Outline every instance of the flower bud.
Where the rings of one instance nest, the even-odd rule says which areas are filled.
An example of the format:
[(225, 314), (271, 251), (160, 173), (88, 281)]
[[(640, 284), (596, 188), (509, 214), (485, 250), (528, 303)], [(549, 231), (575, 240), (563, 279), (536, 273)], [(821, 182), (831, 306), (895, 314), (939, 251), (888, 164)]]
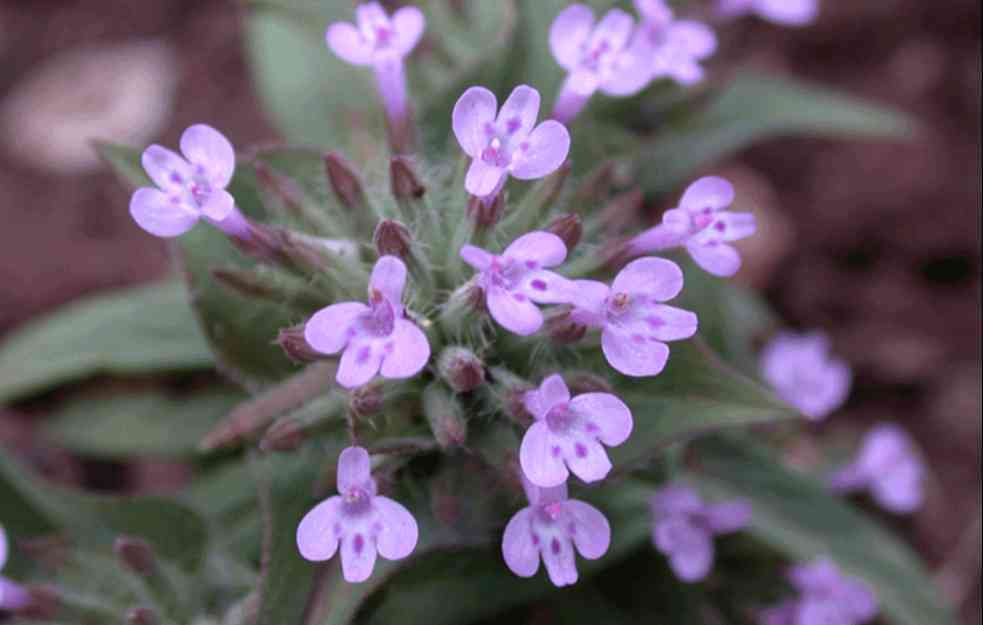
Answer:
[(468, 429), (461, 404), (443, 385), (435, 382), (426, 388), (423, 394), (423, 409), (435, 439), (442, 449), (448, 449), (461, 446), (466, 442)]
[(253, 165), (255, 170), (258, 186), (268, 200), (264, 205), (279, 212), (283, 217), (295, 219), (304, 217), (303, 204), (303, 199), (300, 191), (292, 181), (276, 172), (264, 162), (257, 160)]
[(364, 207), (366, 202), (363, 186), (353, 165), (336, 153), (332, 152), (324, 156), (325, 169), (330, 185), (338, 200), (342, 205), (350, 209), (356, 209)]
[(349, 397), (349, 408), (352, 414), (357, 417), (369, 417), (379, 414), (385, 406), (386, 394), (385, 382), (377, 380), (358, 388), (351, 390)]
[(602, 210), (600, 216), (602, 222), (611, 230), (621, 230), (636, 220), (644, 201), (644, 195), (641, 189), (635, 188), (614, 197), (609, 202)]
[(160, 621), (155, 611), (146, 607), (134, 608), (127, 612), (126, 617), (126, 625), (159, 625)]
[(546, 333), (555, 341), (562, 344), (571, 344), (580, 341), (586, 334), (587, 329), (584, 325), (574, 321), (570, 314), (572, 309), (568, 306), (563, 306), (548, 312), (544, 325)]
[(439, 375), (455, 393), (464, 393), (472, 391), (484, 382), (485, 370), (482, 361), (469, 349), (458, 346), (452, 346), (444, 349), (439, 356), (437, 364)]
[(338, 393), (330, 393), (324, 396), (314, 399), (305, 405), (276, 420), (267, 430), (258, 445), (262, 451), (290, 452), (298, 449), (310, 435), (326, 426), (342, 424), (346, 400), (345, 395)]
[(563, 241), (566, 246), (568, 254), (574, 250), (582, 238), (583, 232), (583, 226), (582, 219), (576, 214), (569, 213), (560, 216), (554, 219), (547, 228), (548, 231), (556, 235)]
[(530, 425), (535, 417), (526, 410), (524, 398), (527, 392), (534, 389), (532, 385), (510, 371), (502, 367), (496, 367), (489, 371), (492, 382), (493, 395), (499, 405), (501, 410), (515, 421), (522, 425)]
[(307, 343), (305, 336), (305, 326), (302, 324), (294, 327), (280, 329), (276, 342), (283, 350), (289, 359), (297, 363), (308, 363), (327, 358), (325, 355), (317, 351)]
[(615, 391), (609, 381), (602, 377), (592, 373), (584, 371), (577, 371), (564, 376), (569, 386), (572, 395), (576, 395), (588, 393), (606, 393), (610, 394)]
[(150, 544), (143, 539), (124, 535), (116, 538), (113, 548), (116, 555), (123, 565), (131, 571), (143, 577), (151, 576), (157, 569), (156, 557)]
[(397, 221), (387, 219), (381, 221), (376, 227), (373, 238), (374, 243), (380, 256), (390, 255), (405, 259), (410, 256), (412, 241), (412, 235), (406, 226)]
[(504, 212), (505, 206), (505, 194), (500, 192), (490, 201), (486, 202), (485, 199), (472, 196), (469, 200), (467, 208), (468, 214), (478, 227), (489, 227), (493, 226), (499, 222)]
[(398, 199), (421, 199), (427, 190), (419, 179), (411, 164), (410, 160), (405, 157), (397, 156), (391, 159), (390, 166), (391, 188), (393, 195)]

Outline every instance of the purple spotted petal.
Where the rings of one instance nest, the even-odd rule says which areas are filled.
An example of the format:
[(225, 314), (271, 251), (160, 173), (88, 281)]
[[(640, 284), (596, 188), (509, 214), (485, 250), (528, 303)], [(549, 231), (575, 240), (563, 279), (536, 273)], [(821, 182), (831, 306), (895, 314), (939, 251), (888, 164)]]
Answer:
[(541, 100), (539, 92), (535, 89), (526, 85), (521, 85), (515, 88), (502, 106), (497, 118), (498, 127), (507, 128), (515, 137), (524, 137), (531, 133), (538, 117)]
[(556, 171), (566, 160), (570, 149), (571, 139), (568, 131), (564, 125), (554, 120), (547, 120), (534, 129), (527, 138), (520, 146), (520, 155), (514, 162), (511, 168), (512, 175), (521, 180), (531, 180), (544, 177)]
[(471, 87), (459, 98), (452, 112), (452, 124), (455, 135), (463, 151), (473, 158), (479, 158), (488, 142), (487, 128), (495, 123), (497, 112), (497, 100), (492, 92), (482, 87)]
[(592, 47), (596, 47), (597, 42), (606, 41), (611, 50), (621, 50), (627, 46), (634, 30), (635, 22), (631, 15), (620, 9), (611, 9), (602, 18), (594, 29), (591, 40)]
[(594, 26), (594, 14), (588, 6), (581, 4), (573, 4), (562, 11), (554, 20), (551, 26), (549, 36), (550, 48), (554, 58), (562, 67), (568, 70), (573, 70), (581, 61), (582, 48), (591, 34)]
[(210, 126), (203, 124), (196, 124), (185, 130), (180, 139), (180, 148), (185, 157), (191, 164), (202, 168), (213, 188), (223, 189), (229, 185), (235, 170), (235, 152), (233, 146), (223, 134)]
[(666, 305), (651, 305), (645, 311), (646, 331), (660, 341), (671, 341), (692, 338), (698, 329), (698, 318), (693, 312)]
[(569, 303), (576, 298), (576, 285), (571, 281), (551, 271), (546, 270), (532, 271), (523, 278), (518, 290), (528, 296), (532, 301), (542, 304), (548, 304)]
[(696, 236), (697, 241), (701, 236), (709, 240), (719, 240), (731, 242), (743, 239), (753, 235), (756, 231), (757, 227), (755, 215), (748, 213), (719, 212), (713, 222), (707, 229)]
[(728, 207), (734, 202), (735, 194), (733, 186), (725, 179), (711, 176), (699, 179), (690, 185), (685, 192), (680, 201), (679, 207), (691, 213), (698, 213), (708, 208), (715, 212)]
[(469, 265), (477, 271), (482, 271), (490, 267), (494, 259), (493, 255), (478, 247), (470, 245), (464, 245), (459, 252), (461, 258)]
[(633, 426), (632, 414), (628, 406), (615, 395), (604, 393), (587, 393), (576, 396), (570, 403), (571, 409), (577, 414), (583, 416), (589, 425), (589, 431), (596, 435), (601, 442), (608, 446), (618, 446), (625, 442), (630, 436)]
[(465, 186), (468, 192), (475, 197), (484, 198), (494, 194), (508, 174), (507, 169), (487, 163), (479, 158), (475, 158), (472, 162), (467, 174), (465, 182)]
[(378, 516), (378, 520), (382, 528), (377, 535), (376, 540), (379, 555), (390, 560), (398, 560), (409, 556), (415, 548), (418, 541), (419, 532), (417, 523), (411, 513), (401, 504), (389, 498), (382, 496), (376, 496), (373, 500), (373, 504)]
[(297, 546), (303, 558), (312, 561), (324, 561), (333, 557), (337, 550), (339, 541), (340, 530), (344, 523), (341, 511), (343, 505), (341, 496), (333, 496), (317, 505), (304, 516), (297, 529), (296, 536)]
[(367, 490), (374, 495), (374, 483), (371, 477), (371, 469), (370, 456), (364, 448), (355, 446), (344, 449), (340, 454), (337, 466), (337, 486), (339, 493), (343, 494), (356, 489)]
[(346, 22), (338, 22), (330, 25), (326, 33), (326, 42), (328, 46), (336, 56), (353, 65), (364, 66), (371, 64), (374, 56), (374, 50), (372, 46), (355, 26)]
[(517, 575), (521, 577), (530, 577), (536, 574), (539, 568), (540, 554), (539, 549), (533, 539), (532, 518), (535, 513), (531, 506), (520, 510), (512, 517), (507, 525), (503, 536), (502, 547), (503, 556), (508, 567)]
[(533, 413), (538, 418), (545, 418), (545, 414), (551, 408), (559, 404), (570, 401), (570, 393), (568, 388), (561, 375), (555, 374), (544, 379), (539, 388), (538, 393), (538, 400), (541, 410)]
[(337, 382), (342, 386), (350, 389), (362, 386), (369, 382), (379, 371), (385, 354), (379, 346), (368, 340), (351, 341), (343, 352), (336, 377)]
[(553, 267), (563, 263), (567, 254), (566, 246), (558, 236), (548, 232), (536, 231), (525, 234), (514, 241), (504, 251), (503, 256), (522, 261), (532, 261), (542, 267)]
[(405, 264), (399, 259), (393, 256), (384, 256), (375, 263), (369, 282), (370, 292), (377, 291), (383, 294), (386, 299), (397, 311), (401, 311), (402, 294), (406, 284), (407, 270)]
[(570, 471), (587, 484), (605, 479), (613, 467), (605, 449), (597, 440), (589, 437), (569, 437), (561, 441), (558, 436), (554, 436), (554, 440), (562, 443), (562, 455)]
[(683, 275), (680, 267), (671, 261), (659, 258), (649, 257), (639, 259), (632, 262), (619, 272), (612, 285), (611, 290), (616, 293), (624, 293), (648, 296), (658, 301), (665, 301), (675, 298), (683, 288)]
[(305, 339), (308, 344), (319, 352), (330, 355), (335, 354), (345, 348), (351, 337), (350, 330), (359, 316), (369, 312), (369, 308), (363, 304), (354, 302), (330, 305), (317, 313), (305, 324)]
[(537, 421), (525, 433), (520, 448), (520, 464), (526, 478), (535, 485), (547, 488), (563, 484), (569, 476), (569, 472), (564, 461), (562, 449), (554, 438), (547, 424), (543, 421)]
[(149, 188), (140, 188), (131, 196), (130, 207), (131, 216), (142, 229), (158, 237), (176, 237), (190, 230), (197, 222), (199, 218), (199, 212), (179, 201), (172, 201), (171, 197), (157, 189)]
[(237, 210), (233, 196), (223, 189), (217, 189), (210, 194), (205, 202), (201, 207), (201, 213), (214, 223), (220, 223), (227, 219), (230, 215)]
[(650, 340), (640, 335), (627, 333), (608, 325), (602, 333), (602, 349), (609, 364), (614, 368), (625, 375), (635, 377), (642, 377), (658, 375), (665, 367), (669, 353), (669, 347), (664, 343)]
[(568, 538), (561, 534), (551, 536), (542, 549), (542, 558), (550, 580), (556, 587), (563, 587), (576, 583), (578, 577), (573, 546)]
[(711, 243), (707, 244), (689, 243), (686, 246), (688, 252), (696, 263), (707, 272), (720, 277), (730, 277), (736, 274), (741, 266), (741, 260), (738, 251), (733, 247), (724, 243)]
[(341, 556), (343, 576), (348, 583), (359, 583), (365, 581), (371, 576), (377, 557), (376, 545), (371, 544), (370, 538), (364, 532), (352, 532), (344, 536), (341, 541)]
[(750, 522), (752, 510), (750, 503), (744, 500), (738, 500), (708, 505), (704, 511), (704, 517), (709, 528), (715, 533), (720, 534), (737, 532), (744, 528)]
[(601, 91), (607, 95), (615, 97), (627, 97), (635, 95), (647, 86), (654, 79), (651, 59), (655, 52), (647, 37), (640, 35), (634, 37), (630, 45), (621, 54), (617, 60), (612, 73), (606, 78), (600, 86)]
[(543, 318), (542, 314), (533, 302), (526, 295), (519, 293), (513, 293), (500, 288), (490, 288), (486, 295), (486, 304), (490, 314), (497, 323), (508, 330), (520, 336), (529, 336), (536, 333), (543, 326)]
[(611, 537), (611, 531), (609, 523), (601, 512), (589, 504), (576, 500), (569, 500), (563, 504), (566, 511), (571, 516), (574, 529), (573, 540), (578, 552), (585, 558), (592, 560), (598, 559), (606, 553), (610, 545)]
[(391, 338), (393, 343), (393, 351), (385, 355), (381, 368), (381, 375), (386, 378), (393, 379), (403, 379), (413, 377), (425, 367), (430, 357), (430, 347), (426, 336), (420, 328), (410, 321), (403, 319), (396, 320), (395, 330)]
[(397, 10), (392, 17), (392, 25), (396, 33), (395, 47), (400, 56), (406, 56), (414, 49), (420, 40), (425, 29), (426, 20), (421, 10), (416, 7), (408, 6)]

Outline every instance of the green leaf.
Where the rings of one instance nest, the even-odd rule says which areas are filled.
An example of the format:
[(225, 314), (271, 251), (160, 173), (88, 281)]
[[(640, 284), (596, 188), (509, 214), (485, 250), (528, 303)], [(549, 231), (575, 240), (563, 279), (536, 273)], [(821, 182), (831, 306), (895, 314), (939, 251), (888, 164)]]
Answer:
[(671, 121), (667, 129), (655, 135), (636, 157), (640, 181), (647, 191), (661, 193), (672, 191), (703, 167), (756, 142), (776, 136), (801, 135), (858, 138), (899, 139), (911, 135), (915, 124), (903, 114), (819, 87), (782, 78), (768, 77), (752, 73), (741, 73), (705, 106), (678, 120)]
[(44, 424), (45, 432), (55, 443), (82, 455), (105, 458), (123, 459), (141, 456), (164, 457), (187, 457), (195, 455), (200, 441), (223, 416), (244, 399), (243, 393), (230, 389), (218, 388), (187, 395), (171, 395), (158, 391), (146, 391), (121, 394), (117, 392), (100, 393), (73, 400), (52, 415)]
[(128, 375), (207, 369), (214, 366), (214, 361), (191, 313), (186, 292), (180, 283), (169, 281), (84, 298), (48, 315), (30, 322), (9, 335), (0, 347), (0, 403), (5, 403), (45, 391), (58, 385), (101, 374)]
[(793, 561), (802, 561), (825, 555), (834, 558), (848, 573), (861, 577), (875, 589), (884, 616), (895, 625), (955, 624), (954, 616), (942, 603), (936, 588), (918, 558), (908, 546), (846, 503), (835, 497), (820, 483), (806, 476), (789, 471), (768, 453), (750, 442), (715, 438), (697, 446), (698, 469), (690, 476), (713, 496), (721, 498), (745, 497), (751, 501), (754, 512), (750, 530), (757, 539), (782, 552)]

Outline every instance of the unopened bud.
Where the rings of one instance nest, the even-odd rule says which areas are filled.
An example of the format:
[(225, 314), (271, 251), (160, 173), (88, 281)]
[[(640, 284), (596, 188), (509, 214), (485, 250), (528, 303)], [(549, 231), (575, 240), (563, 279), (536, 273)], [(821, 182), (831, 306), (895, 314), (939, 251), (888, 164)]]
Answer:
[(471, 350), (458, 346), (452, 346), (444, 349), (439, 356), (437, 365), (439, 374), (452, 390), (457, 393), (464, 393), (472, 391), (484, 382), (485, 370), (483, 363)]
[(366, 204), (363, 186), (353, 165), (339, 155), (333, 152), (324, 155), (325, 170), (331, 187), (340, 203), (350, 209), (362, 208)]
[(210, 271), (214, 279), (224, 286), (244, 296), (265, 299), (270, 299), (278, 296), (278, 290), (258, 277), (255, 273), (249, 270), (222, 268), (215, 268)]
[(331, 393), (314, 399), (305, 405), (276, 420), (265, 433), (258, 446), (263, 451), (287, 452), (297, 450), (312, 433), (332, 424), (342, 423), (346, 399), (342, 393)]
[(423, 408), (435, 439), (440, 447), (444, 449), (459, 447), (466, 442), (468, 429), (461, 404), (442, 384), (435, 382), (426, 388), (423, 394)]
[(130, 610), (126, 615), (126, 625), (159, 625), (160, 621), (155, 611), (146, 607), (138, 607)]
[(587, 328), (582, 324), (577, 322), (572, 318), (570, 313), (572, 309), (568, 306), (562, 306), (556, 308), (548, 313), (544, 324), (544, 328), (547, 334), (555, 341), (562, 344), (571, 344), (580, 341), (586, 334)]
[(644, 195), (640, 189), (635, 188), (614, 197), (601, 211), (601, 220), (609, 229), (620, 230), (629, 225), (637, 218), (644, 201)]
[(349, 407), (353, 415), (357, 417), (366, 417), (373, 416), (381, 412), (385, 404), (385, 394), (384, 383), (380, 381), (376, 381), (355, 389), (350, 392)]
[(157, 565), (156, 558), (152, 547), (148, 542), (140, 538), (128, 536), (118, 536), (115, 541), (113, 548), (116, 555), (122, 563), (131, 571), (141, 576), (146, 577), (151, 575), (156, 571)]
[(582, 237), (583, 233), (583, 225), (582, 220), (579, 215), (569, 213), (560, 216), (553, 220), (546, 229), (560, 238), (566, 246), (568, 254), (575, 249)]
[(254, 164), (258, 186), (266, 195), (269, 200), (265, 205), (281, 212), (283, 216), (295, 219), (304, 217), (303, 198), (295, 183), (289, 179), (277, 173), (264, 162), (257, 160)]
[(591, 201), (596, 201), (608, 196), (612, 188), (615, 177), (615, 163), (612, 161), (606, 161), (589, 173), (578, 190), (577, 194), (581, 199)]
[(59, 617), (63, 604), (60, 592), (53, 586), (49, 585), (29, 586), (27, 590), (29, 598), (27, 603), (17, 608), (17, 614), (27, 617), (46, 621), (55, 619)]
[(297, 422), (293, 420), (279, 420), (274, 423), (261, 440), (259, 446), (261, 451), (289, 452), (297, 450), (303, 443), (306, 437), (303, 427)]
[(406, 226), (397, 221), (387, 219), (381, 221), (376, 227), (373, 238), (374, 243), (380, 256), (390, 255), (405, 259), (410, 255), (412, 240), (412, 235)]
[(280, 330), (276, 342), (283, 350), (289, 359), (297, 363), (308, 363), (327, 358), (325, 355), (317, 351), (306, 341), (305, 334), (305, 324), (292, 327)]
[(527, 392), (535, 388), (529, 383), (505, 368), (497, 367), (489, 371), (495, 398), (498, 402), (501, 409), (515, 421), (523, 425), (530, 425), (534, 420), (534, 416), (525, 408), (525, 396)]
[(503, 215), (505, 207), (505, 193), (499, 192), (490, 202), (485, 199), (472, 196), (469, 200), (467, 210), (469, 215), (476, 225), (483, 227), (489, 227), (498, 223)]
[(399, 156), (391, 158), (390, 166), (391, 188), (393, 195), (398, 199), (419, 199), (425, 194), (426, 189), (419, 179), (409, 159)]
[(613, 393), (613, 388), (608, 380), (602, 377), (592, 373), (584, 371), (577, 371), (565, 376), (572, 394), (576, 395), (588, 393)]

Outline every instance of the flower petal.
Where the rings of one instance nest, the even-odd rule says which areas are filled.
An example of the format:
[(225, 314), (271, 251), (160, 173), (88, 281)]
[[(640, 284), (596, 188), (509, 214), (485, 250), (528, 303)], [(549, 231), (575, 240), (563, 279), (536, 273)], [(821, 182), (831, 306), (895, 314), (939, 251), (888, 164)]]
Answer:
[(520, 283), (519, 290), (525, 294), (536, 303), (545, 304), (551, 304), (570, 303), (576, 296), (576, 284), (554, 272), (546, 270), (539, 270), (527, 274)]
[(544, 537), (545, 543), (540, 546), (543, 561), (550, 579), (555, 586), (560, 587), (574, 584), (578, 577), (573, 546), (569, 538), (558, 533), (551, 536)]
[(526, 496), (530, 504), (535, 505), (547, 505), (552, 503), (565, 502), (568, 498), (568, 490), (566, 481), (557, 486), (549, 487), (544, 487), (538, 486), (530, 481), (523, 472), (521, 479)]
[(304, 333), (306, 342), (317, 351), (326, 354), (335, 354), (345, 348), (352, 335), (351, 329), (356, 319), (361, 315), (369, 313), (369, 308), (363, 304), (355, 302), (347, 302), (329, 306), (319, 311), (306, 323)]
[(612, 465), (605, 449), (598, 441), (590, 437), (583, 437), (573, 438), (564, 441), (563, 456), (570, 471), (586, 483), (596, 482), (605, 478), (611, 471)]
[(698, 319), (695, 313), (674, 307), (665, 305), (653, 305), (646, 308), (644, 312), (648, 334), (660, 341), (671, 341), (691, 338), (696, 332), (698, 328)]
[(564, 9), (554, 20), (551, 25), (549, 35), (550, 48), (554, 58), (560, 66), (568, 70), (573, 70), (581, 62), (581, 50), (593, 30), (594, 22), (594, 14), (588, 6), (581, 4), (573, 4)]
[(606, 393), (587, 393), (576, 396), (570, 403), (571, 409), (586, 420), (599, 440), (608, 446), (617, 446), (625, 442), (630, 435), (633, 427), (633, 421), (630, 409), (623, 401), (614, 395)]
[(611, 72), (604, 80), (600, 87), (601, 91), (607, 95), (615, 97), (628, 97), (636, 94), (643, 90), (654, 78), (654, 66), (652, 61), (655, 51), (645, 34), (640, 31), (633, 39), (629, 47), (620, 54)]
[(377, 291), (383, 294), (386, 299), (396, 310), (398, 315), (402, 308), (402, 296), (406, 281), (407, 271), (405, 264), (399, 258), (392, 256), (384, 256), (378, 260), (373, 268), (369, 283), (370, 293)]
[(459, 253), (461, 258), (470, 266), (476, 270), (481, 271), (489, 267), (493, 263), (494, 256), (488, 252), (475, 246), (470, 245), (466, 245), (461, 248)]
[(817, 18), (819, 10), (818, 0), (757, 0), (755, 4), (756, 13), (769, 20), (781, 24), (792, 26), (804, 26), (812, 22)]
[(521, 236), (510, 244), (504, 252), (503, 256), (525, 262), (532, 261), (540, 267), (551, 267), (561, 264), (565, 260), (567, 253), (566, 247), (562, 240), (557, 235), (542, 231), (534, 231)]
[(543, 321), (542, 313), (524, 294), (516, 292), (510, 292), (498, 287), (493, 287), (486, 293), (486, 302), (489, 312), (498, 324), (510, 331), (521, 336), (528, 336), (534, 334), (542, 327)]
[(547, 120), (535, 128), (529, 136), (519, 145), (519, 152), (512, 165), (510, 170), (513, 176), (521, 180), (530, 180), (544, 177), (554, 172), (564, 163), (569, 153), (571, 141), (569, 133), (565, 126), (556, 120)]
[(201, 208), (201, 212), (212, 221), (216, 222), (220, 222), (224, 220), (236, 210), (234, 197), (223, 189), (217, 189), (211, 193)]
[(330, 25), (326, 32), (326, 43), (335, 55), (347, 62), (354, 65), (363, 66), (371, 64), (373, 60), (373, 48), (364, 38), (359, 30), (353, 24), (345, 22), (338, 22)]
[(161, 190), (176, 192), (184, 192), (192, 177), (192, 169), (186, 160), (176, 153), (159, 145), (150, 145), (143, 153), (141, 159), (142, 166), (148, 175)]
[(24, 587), (0, 575), (0, 611), (17, 611), (30, 605), (32, 601), (32, 596)]
[(731, 242), (743, 239), (753, 235), (756, 231), (756, 219), (753, 214), (744, 212), (738, 213), (726, 211), (721, 211), (716, 216), (713, 223), (699, 235), (703, 235), (709, 240), (718, 240)]
[(415, 548), (418, 541), (419, 532), (417, 522), (407, 508), (392, 499), (382, 496), (375, 496), (373, 500), (373, 505), (378, 515), (378, 521), (382, 525), (382, 529), (375, 538), (379, 555), (389, 560), (398, 560), (409, 556)]
[(591, 48), (600, 47), (601, 42), (605, 42), (610, 50), (620, 51), (627, 46), (634, 30), (635, 22), (631, 15), (620, 9), (615, 8), (608, 11), (598, 23), (593, 32), (590, 42)]
[(379, 372), (384, 354), (383, 350), (378, 345), (371, 341), (353, 341), (348, 344), (341, 358), (336, 378), (337, 382), (346, 388), (352, 389), (362, 386), (371, 380)]
[(0, 527), (0, 570), (2, 570), (8, 560), (9, 554), (9, 544), (6, 532), (2, 525)]
[(673, 12), (667, 4), (665, 0), (634, 0), (635, 8), (644, 20), (661, 24), (671, 21), (673, 17)]
[(923, 501), (922, 481), (923, 473), (920, 463), (902, 461), (884, 473), (874, 478), (870, 484), (872, 496), (881, 506), (890, 511), (899, 514), (907, 514), (913, 512), (919, 508)]
[(423, 331), (412, 322), (405, 319), (397, 319), (392, 337), (392, 351), (385, 355), (381, 368), (381, 376), (390, 379), (403, 379), (413, 377), (423, 369), (429, 360), (431, 352), (427, 338)]
[(708, 208), (712, 211), (717, 211), (728, 207), (733, 203), (735, 195), (733, 186), (725, 179), (718, 177), (711, 176), (699, 179), (689, 186), (680, 200), (679, 208), (684, 209), (691, 213), (698, 213)]
[(333, 496), (317, 505), (304, 516), (298, 526), (296, 534), (297, 545), (302, 557), (310, 561), (324, 561), (332, 558), (337, 549), (344, 521), (341, 514), (342, 498), (338, 496)]
[(130, 207), (131, 216), (140, 227), (151, 234), (160, 237), (176, 237), (188, 231), (197, 223), (199, 216), (194, 209), (171, 197), (157, 189), (146, 187), (137, 190), (131, 198)]
[(557, 374), (553, 374), (544, 379), (540, 386), (539, 391), (540, 400), (548, 409), (558, 404), (570, 401), (570, 393), (568, 388), (561, 375)]
[(474, 196), (481, 198), (485, 198), (495, 192), (499, 185), (508, 174), (508, 171), (504, 168), (488, 164), (479, 158), (475, 158), (472, 162), (467, 174), (465, 182), (465, 186), (468, 192)]
[(670, 558), (671, 565), (678, 578), (685, 582), (696, 582), (705, 578), (712, 568), (714, 557), (714, 546), (711, 538), (707, 537), (704, 540), (683, 550), (673, 552)]
[(204, 124), (196, 124), (185, 130), (180, 139), (180, 148), (186, 159), (193, 165), (202, 167), (212, 185), (217, 188), (223, 189), (227, 187), (231, 180), (235, 170), (236, 160), (234, 148), (227, 138), (220, 132), (212, 127)]
[(574, 543), (579, 553), (585, 558), (592, 560), (602, 557), (607, 551), (610, 545), (611, 531), (609, 523), (604, 515), (594, 507), (578, 500), (569, 500), (564, 505), (565, 510), (571, 515), (574, 528), (573, 537)]
[(367, 451), (361, 447), (352, 446), (343, 450), (339, 456), (336, 471), (338, 492), (344, 494), (356, 488), (365, 490), (367, 485), (372, 481), (370, 457)]
[(602, 349), (610, 365), (623, 374), (634, 377), (642, 377), (658, 375), (664, 369), (669, 353), (669, 348), (665, 343), (649, 340), (639, 335), (632, 335), (608, 326), (602, 333)]
[(752, 508), (749, 502), (745, 500), (735, 500), (707, 506), (704, 511), (704, 517), (709, 528), (715, 533), (720, 534), (737, 532), (747, 526), (750, 521), (752, 513)]
[(479, 158), (489, 141), (488, 127), (495, 123), (497, 111), (497, 100), (492, 92), (483, 87), (471, 87), (459, 98), (452, 112), (452, 123), (454, 132), (463, 151), (473, 158)]
[(667, 36), (670, 44), (684, 51), (687, 55), (697, 59), (704, 59), (714, 54), (717, 49), (717, 38), (713, 30), (704, 23), (690, 20), (678, 20), (673, 22)]
[(661, 489), (650, 499), (650, 505), (653, 515), (657, 518), (661, 518), (698, 512), (703, 508), (703, 501), (697, 493), (690, 487), (680, 484), (672, 484)]
[(525, 433), (520, 448), (520, 462), (524, 475), (532, 484), (545, 488), (549, 488), (563, 484), (569, 476), (569, 472), (563, 460), (562, 449), (551, 433), (546, 423), (542, 421), (536, 421)]
[(625, 293), (633, 295), (644, 295), (659, 301), (665, 301), (675, 298), (683, 288), (683, 272), (675, 262), (660, 258), (649, 257), (634, 260), (618, 273), (612, 285), (611, 290), (616, 293)]
[(701, 244), (697, 243), (689, 243), (685, 246), (694, 261), (707, 272), (720, 277), (729, 277), (735, 275), (741, 267), (741, 261), (738, 251), (732, 246), (722, 243)]
[(515, 88), (502, 106), (497, 118), (497, 124), (499, 128), (519, 137), (524, 137), (533, 131), (538, 117), (541, 101), (540, 93), (535, 89), (527, 85), (520, 85)]
[(539, 567), (540, 553), (533, 539), (532, 517), (534, 513), (531, 507), (527, 507), (520, 510), (512, 516), (504, 532), (502, 542), (502, 551), (505, 562), (511, 571), (521, 577), (531, 577), (537, 572)]
[(396, 11), (392, 17), (392, 25), (396, 33), (395, 46), (401, 56), (406, 56), (414, 49), (419, 42), (425, 29), (426, 21), (422, 12), (418, 7), (407, 6)]
[(371, 576), (377, 557), (376, 545), (372, 544), (369, 537), (363, 532), (361, 527), (345, 536), (341, 539), (341, 554), (343, 577), (348, 583), (357, 583), (365, 581)]

